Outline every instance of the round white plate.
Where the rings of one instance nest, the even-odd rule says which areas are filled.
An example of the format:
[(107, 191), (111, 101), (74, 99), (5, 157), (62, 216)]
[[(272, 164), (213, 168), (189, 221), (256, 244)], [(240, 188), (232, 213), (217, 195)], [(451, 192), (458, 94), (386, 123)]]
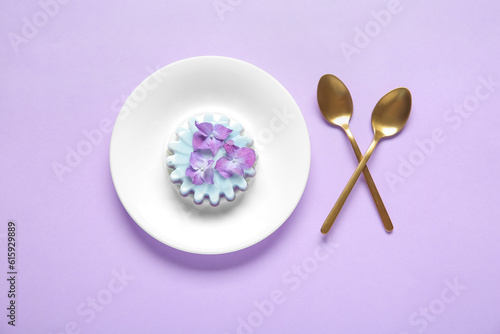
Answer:
[[(248, 63), (230, 58), (214, 56), (206, 56), (180, 60), (157, 71), (141, 83), (128, 98), (118, 116), (113, 130), (110, 147), (110, 167), (115, 188), (124, 207), (137, 224), (156, 239), (172, 247), (188, 252), (204, 254), (218, 254), (236, 251), (252, 245), (264, 239), (282, 225), (291, 214), (301, 198), (308, 178), (310, 163), (310, 142), (305, 122), (297, 105), (285, 88), (268, 73)], [(186, 202), (170, 182), (165, 164), (165, 144), (182, 121), (205, 112), (221, 113), (237, 120), (244, 126), (246, 133), (254, 138), (255, 149), (259, 158), (256, 167), (257, 173), (246, 192), (237, 194), (235, 201), (218, 208), (201, 208)]]

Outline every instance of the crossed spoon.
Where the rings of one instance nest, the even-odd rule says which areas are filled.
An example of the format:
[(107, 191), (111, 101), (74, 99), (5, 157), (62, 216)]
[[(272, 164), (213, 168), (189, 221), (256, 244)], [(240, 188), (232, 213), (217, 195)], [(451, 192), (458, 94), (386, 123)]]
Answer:
[[(357, 159), (359, 163), (363, 157), (358, 145), (349, 127), (349, 122), (353, 112), (353, 102), (349, 91), (343, 82), (338, 78), (331, 74), (326, 74), (320, 78), (318, 85), (317, 94), (318, 104), (324, 118), (330, 123), (343, 129), (350, 142)], [(363, 170), (364, 176), (375, 203), (384, 226), (387, 232), (393, 231), (393, 225), (367, 166)]]
[(409, 118), (411, 107), (411, 95), (408, 89), (404, 88), (396, 88), (385, 95), (379, 100), (372, 113), (372, 126), (374, 133), (374, 138), (363, 158), (349, 128), (348, 123), (351, 116), (353, 107), (352, 103), (352, 99), (349, 92), (345, 86), (339, 79), (332, 75), (325, 75), (320, 80), (318, 87), (318, 103), (324, 117), (331, 123), (343, 128), (349, 138), (359, 162), (359, 164), (325, 221), (321, 229), (322, 234), (327, 234), (341, 210), (351, 191), (363, 171), (380, 215), (387, 231), (391, 231), (393, 227), (384, 205), (367, 168), (365, 168), (366, 164), (378, 143), (381, 139), (392, 136), (401, 131)]

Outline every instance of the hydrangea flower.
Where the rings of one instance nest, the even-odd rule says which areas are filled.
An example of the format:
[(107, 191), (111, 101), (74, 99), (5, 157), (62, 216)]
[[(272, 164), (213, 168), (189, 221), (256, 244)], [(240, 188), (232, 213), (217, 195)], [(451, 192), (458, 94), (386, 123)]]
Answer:
[(235, 174), (242, 176), (244, 176), (244, 170), (252, 167), (256, 159), (256, 155), (254, 150), (246, 147), (241, 147), (235, 146), (233, 140), (228, 140), (223, 146), (226, 151), (227, 156), (220, 157), (216, 163), (215, 169), (225, 178), (228, 178)]
[(192, 140), (194, 151), (205, 149), (210, 149), (214, 157), (218, 150), (222, 147), (224, 142), (232, 131), (224, 126), (220, 124), (211, 125), (213, 124), (209, 122), (198, 123), (196, 120), (195, 124), (199, 131), (195, 132), (193, 136), (193, 142)]
[(186, 170), (186, 175), (191, 178), (192, 183), (196, 185), (200, 185), (204, 183), (210, 184), (214, 184), (213, 179), (214, 173), (214, 169), (211, 167), (215, 161), (211, 159), (207, 159), (200, 153), (196, 152), (192, 152), (190, 158), (190, 166)]

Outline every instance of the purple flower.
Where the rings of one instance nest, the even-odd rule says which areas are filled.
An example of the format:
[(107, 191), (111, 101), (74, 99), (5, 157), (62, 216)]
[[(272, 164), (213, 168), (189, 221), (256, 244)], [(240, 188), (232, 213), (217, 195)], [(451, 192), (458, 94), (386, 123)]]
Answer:
[(193, 136), (193, 147), (195, 151), (202, 149), (210, 149), (213, 155), (215, 155), (229, 135), (233, 131), (220, 124), (213, 125), (208, 122), (199, 123), (195, 120), (195, 124), (199, 131), (195, 132)]
[(196, 152), (192, 152), (190, 158), (190, 166), (186, 170), (186, 175), (191, 178), (193, 184), (198, 185), (205, 183), (209, 184), (213, 184), (214, 169), (211, 167), (214, 161), (212, 159), (208, 160), (204, 158), (202, 154)]
[(224, 156), (218, 159), (215, 168), (224, 178), (228, 178), (235, 174), (242, 176), (244, 176), (244, 170), (252, 167), (256, 159), (256, 155), (254, 150), (246, 147), (239, 148), (239, 147), (234, 145), (233, 141), (229, 140), (223, 145), (228, 157)]

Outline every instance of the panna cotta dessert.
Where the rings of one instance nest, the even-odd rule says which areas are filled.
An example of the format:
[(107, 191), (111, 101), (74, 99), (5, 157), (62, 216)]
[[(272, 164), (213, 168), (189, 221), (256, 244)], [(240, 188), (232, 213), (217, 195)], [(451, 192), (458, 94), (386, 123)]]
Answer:
[(174, 137), (168, 142), (167, 149), (166, 164), (168, 168), (170, 181), (178, 186), (180, 195), (185, 197), (191, 195), (195, 204), (201, 205), (206, 200), (213, 206), (218, 206), (223, 198), (230, 202), (235, 199), (238, 190), (244, 191), (248, 188), (250, 179), (254, 177), (256, 173), (254, 166), (257, 158), (253, 145), (253, 139), (249, 136), (243, 134), (244, 129), (241, 124), (224, 115), (207, 113), (200, 116), (191, 118), (176, 129)]

